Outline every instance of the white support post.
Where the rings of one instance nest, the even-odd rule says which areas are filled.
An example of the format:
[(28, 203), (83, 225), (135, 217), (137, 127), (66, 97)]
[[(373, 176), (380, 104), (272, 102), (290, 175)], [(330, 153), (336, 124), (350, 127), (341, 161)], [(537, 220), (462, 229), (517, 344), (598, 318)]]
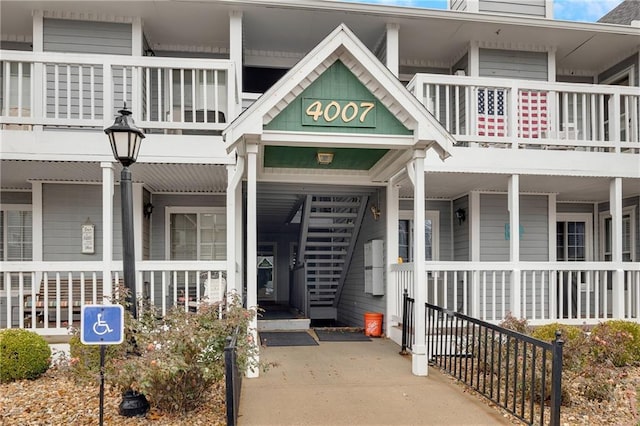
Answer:
[(556, 82), (556, 48), (554, 47), (555, 48), (550, 48), (547, 53), (547, 59), (548, 59), (547, 63), (548, 81), (551, 82)]
[(97, 302), (106, 303), (110, 303), (112, 295), (112, 284), (111, 277), (112, 273), (113, 251), (113, 215), (114, 175), (114, 164), (110, 162), (101, 162), (102, 174), (102, 238), (103, 288), (103, 300)]
[(386, 27), (386, 65), (389, 70), (394, 74), (397, 78), (399, 74), (399, 24), (389, 23)]
[[(33, 107), (32, 115), (39, 119), (44, 117), (46, 99), (45, 92), (45, 68), (42, 62), (35, 62), (33, 70), (32, 83), (31, 104)], [(44, 21), (42, 9), (33, 11), (32, 36), (32, 45), (33, 52), (43, 52), (44, 38), (44, 32), (43, 27)], [(37, 125), (33, 127), (33, 131), (43, 131), (43, 125)]]
[[(548, 194), (548, 258), (549, 262), (556, 262), (557, 260), (556, 234), (557, 212), (557, 194)], [(548, 319), (557, 319), (558, 310), (557, 307), (557, 274), (554, 272), (549, 272), (549, 275), (547, 283), (547, 296), (549, 299), (548, 307)]]
[[(476, 191), (472, 191), (469, 195), (469, 203), (467, 215), (467, 219), (469, 222), (470, 237), (469, 254), (469, 259), (473, 262), (480, 262), (480, 256), (480, 193)], [(475, 318), (481, 318), (480, 305), (480, 277), (477, 271), (473, 271), (471, 294), (471, 304), (470, 315)]]
[(393, 311), (398, 304), (398, 299), (399, 295), (397, 291), (396, 280), (396, 273), (391, 271), (391, 266), (397, 262), (398, 256), (398, 231), (399, 209), (399, 189), (392, 178), (387, 184), (386, 189), (386, 254), (387, 261), (386, 274), (387, 289), (386, 292), (386, 329), (385, 334), (390, 337), (392, 327), (398, 324), (393, 320), (392, 315), (400, 316), (403, 313)]
[(132, 56), (143, 56), (144, 52), (143, 43), (144, 37), (142, 19), (139, 17), (135, 17), (132, 22)]
[(624, 309), (625, 296), (624, 291), (624, 273), (622, 261), (622, 248), (623, 244), (622, 223), (622, 179), (618, 177), (610, 180), (610, 195), (611, 233), (612, 238), (611, 245), (611, 257), (614, 270), (612, 280), (612, 314), (614, 319), (623, 319), (625, 314)]
[(420, 376), (428, 376), (428, 363), (426, 351), (426, 342), (425, 305), (427, 298), (425, 256), (425, 173), (425, 150), (414, 150), (413, 154), (414, 210), (414, 281), (415, 285), (414, 292), (415, 301), (414, 310), (414, 343), (412, 351), (412, 374)]
[[(243, 15), (241, 11), (230, 11), (230, 61), (234, 64), (235, 80), (235, 87), (231, 88), (234, 95), (233, 99), (230, 99), (230, 107), (233, 106), (234, 110), (229, 112), (230, 117), (229, 122), (235, 118), (241, 111), (243, 79), (242, 80), (243, 68), (243, 46), (242, 42), (243, 36)], [(231, 78), (228, 82), (230, 85)]]
[(469, 48), (468, 61), (469, 75), (475, 77), (479, 77), (479, 61), (480, 63), (479, 54), (479, 43), (476, 41), (472, 41)]
[(510, 175), (508, 182), (508, 199), (509, 221), (509, 233), (510, 261), (514, 266), (511, 273), (511, 298), (510, 309), (513, 315), (517, 318), (521, 318), (524, 314), (522, 310), (520, 269), (519, 265), (520, 257), (520, 223), (519, 219), (520, 215), (519, 208), (519, 175)]
[[(144, 207), (143, 196), (144, 188), (142, 183), (134, 182), (132, 185), (134, 224), (134, 236), (135, 245), (134, 250), (136, 262), (143, 260), (142, 243), (144, 234), (143, 223), (143, 205)], [(142, 291), (141, 287), (136, 291), (140, 292)], [(142, 285), (138, 281), (138, 286)]]
[(32, 260), (35, 262), (43, 261), (43, 186), (42, 182), (32, 182)]
[(244, 157), (237, 157), (236, 164), (227, 166), (228, 178), (228, 183), (226, 197), (227, 239), (227, 288), (229, 292), (242, 297), (242, 277), (238, 275), (239, 269), (238, 265), (242, 262), (242, 208), (241, 185), (244, 172)]
[[(246, 149), (247, 151), (247, 224), (246, 228), (247, 236), (246, 244), (247, 262), (246, 278), (247, 286), (247, 308), (254, 311), (254, 316), (249, 325), (249, 335), (253, 337), (253, 342), (256, 346), (256, 353), (259, 347), (258, 345), (257, 326), (257, 310), (258, 306), (257, 299), (257, 211), (257, 156), (259, 148), (257, 144), (251, 143), (247, 143)], [(255, 369), (249, 369), (246, 373), (248, 378), (254, 378), (259, 376), (259, 372), (256, 367)], [(259, 355), (255, 355), (254, 361), (259, 361)]]

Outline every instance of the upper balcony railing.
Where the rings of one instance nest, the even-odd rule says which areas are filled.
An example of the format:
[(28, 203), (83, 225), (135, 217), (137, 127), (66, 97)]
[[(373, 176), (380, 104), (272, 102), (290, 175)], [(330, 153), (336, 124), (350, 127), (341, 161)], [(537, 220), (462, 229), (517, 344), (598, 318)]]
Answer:
[(1, 51), (0, 82), (0, 121), (6, 129), (30, 129), (34, 126), (48, 126), (86, 128), (101, 128), (111, 123), (118, 110), (125, 104), (131, 109), (138, 126), (148, 131), (158, 130), (173, 133), (192, 131), (220, 131), (233, 119), (239, 99), (233, 63), (227, 60), (220, 60), (53, 53), (41, 53), (14, 51)]
[(526, 80), (513, 80), (446, 75), (417, 74), (409, 84), (408, 88), (458, 141), (461, 146), (485, 146), (517, 149), (522, 148), (611, 152), (639, 153), (640, 93), (639, 87), (541, 82)]

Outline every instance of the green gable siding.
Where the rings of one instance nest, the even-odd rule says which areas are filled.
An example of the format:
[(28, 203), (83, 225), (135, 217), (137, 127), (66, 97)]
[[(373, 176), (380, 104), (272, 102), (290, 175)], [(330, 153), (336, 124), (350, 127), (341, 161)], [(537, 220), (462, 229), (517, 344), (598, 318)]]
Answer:
[[(376, 99), (374, 95), (361, 83), (341, 61), (339, 59), (332, 65), (266, 126), (265, 130), (312, 132), (348, 133), (367, 134), (403, 135), (411, 135), (412, 131), (408, 129)], [(367, 120), (376, 124), (372, 127), (352, 127), (336, 121), (336, 125), (303, 125), (303, 99), (334, 100), (344, 106), (349, 101), (354, 101), (358, 104), (363, 101), (375, 102), (375, 107), (371, 114), (375, 113), (375, 120)], [(349, 116), (354, 111), (349, 110)], [(331, 115), (336, 112), (334, 108)]]
[[(264, 167), (323, 169), (362, 170), (368, 170), (381, 158), (389, 151), (385, 149), (330, 148), (297, 147), (281, 146), (266, 146), (264, 153)], [(318, 152), (329, 153), (334, 153), (334, 158), (331, 164), (325, 165), (321, 165), (317, 163), (316, 155)]]

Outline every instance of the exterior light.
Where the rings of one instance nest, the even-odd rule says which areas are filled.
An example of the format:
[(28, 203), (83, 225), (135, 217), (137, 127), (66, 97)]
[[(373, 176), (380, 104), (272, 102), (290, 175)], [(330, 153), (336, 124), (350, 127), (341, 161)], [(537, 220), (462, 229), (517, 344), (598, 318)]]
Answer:
[(329, 152), (317, 152), (316, 158), (319, 165), (327, 165), (331, 164), (333, 160), (334, 154)]
[(129, 307), (133, 317), (137, 318), (137, 313), (134, 240), (132, 182), (129, 166), (136, 162), (142, 140), (145, 136), (143, 132), (136, 127), (130, 111), (126, 107), (126, 103), (113, 124), (103, 131), (108, 135), (114, 158), (123, 165), (121, 173), (120, 185), (121, 191), (122, 238), (123, 252), (123, 272), (124, 284), (129, 293), (128, 298)]
[(113, 125), (104, 130), (109, 138), (114, 157), (125, 167), (127, 167), (136, 162), (142, 139), (146, 137), (143, 132), (136, 126), (129, 110), (127, 110), (125, 102), (123, 109), (119, 110), (120, 116), (116, 117)]

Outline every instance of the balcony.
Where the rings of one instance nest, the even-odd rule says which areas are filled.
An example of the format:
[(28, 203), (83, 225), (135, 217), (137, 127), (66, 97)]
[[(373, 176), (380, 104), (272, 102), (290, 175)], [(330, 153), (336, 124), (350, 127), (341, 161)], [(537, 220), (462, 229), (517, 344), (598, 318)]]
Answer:
[(564, 150), (597, 152), (640, 153), (639, 129), (640, 95), (638, 87), (540, 82), (527, 80), (508, 80), (462, 76), (417, 74), (407, 87), (458, 141), (458, 146), (523, 149)]
[(139, 57), (10, 51), (1, 51), (2, 59), (0, 70), (0, 122), (3, 129), (20, 130), (31, 130), (35, 128), (101, 129), (108, 125), (125, 103), (133, 112), (136, 123), (148, 133), (181, 134), (219, 134), (234, 117), (238, 99), (233, 62), (226, 60), (214, 60), (179, 58)]

